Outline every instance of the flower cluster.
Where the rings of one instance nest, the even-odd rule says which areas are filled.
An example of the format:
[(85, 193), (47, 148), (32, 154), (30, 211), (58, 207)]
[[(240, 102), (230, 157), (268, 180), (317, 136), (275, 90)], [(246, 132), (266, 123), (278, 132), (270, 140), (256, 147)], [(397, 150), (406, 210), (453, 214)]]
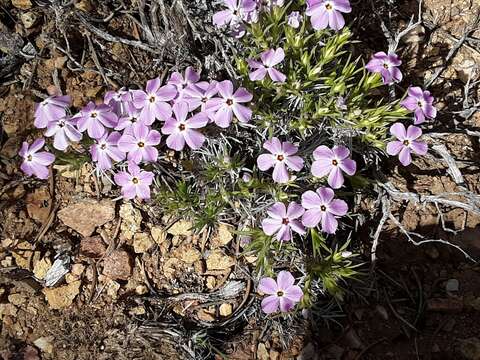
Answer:
[[(244, 43), (250, 50), (247, 54), (258, 54), (243, 61), (244, 68), (238, 67), (252, 83), (253, 90), (258, 89), (260, 99), (280, 99), (285, 93), (298, 95), (302, 89), (303, 69), (307, 69), (306, 82), (318, 80), (323, 87), (328, 81), (318, 75), (324, 65), (317, 65), (311, 48), (302, 48), (309, 37), (307, 19), (313, 31), (331, 29), (338, 34), (345, 26), (345, 15), (352, 11), (349, 0), (309, 0), (284, 6), (284, 1), (224, 0), (227, 9), (214, 14), (213, 23), (219, 27), (229, 27), (235, 37), (252, 36)], [(302, 149), (302, 144), (294, 143), (291, 132), (279, 129), (291, 141), (281, 141), (272, 122), (268, 122), (269, 139), (262, 144), (266, 152), (257, 156), (257, 167), (262, 172), (272, 171), (272, 179), (277, 184), (295, 187), (293, 183), (299, 179), (317, 178), (326, 183), (315, 190), (303, 191), (300, 204), (294, 201), (277, 201), (266, 210), (267, 216), (261, 222), (261, 228), (265, 234), (281, 242), (293, 240), (294, 234), (307, 235), (307, 229), (319, 227), (324, 234), (335, 234), (339, 226), (339, 219), (348, 214), (348, 205), (344, 200), (336, 198), (335, 191), (343, 187), (346, 177), (354, 176), (357, 171), (357, 162), (352, 159), (351, 150), (343, 145), (319, 145), (310, 154)], [(437, 116), (430, 93), (417, 87), (410, 87), (406, 98), (392, 106), (394, 116), (386, 115), (387, 121), (381, 123), (381, 147), (385, 148), (385, 127), (391, 125), (390, 133), (398, 139), (387, 143), (386, 152), (391, 155), (398, 155), (401, 163), (405, 165), (411, 164), (411, 152), (423, 156), (427, 151), (426, 144), (418, 140), (422, 133), (421, 129), (415, 126)], [(368, 89), (383, 84), (393, 86), (403, 80), (400, 57), (395, 53), (376, 52), (364, 68), (365, 83), (357, 86)], [(289, 286), (293, 285), (294, 280), (290, 273), (281, 271), (276, 282), (271, 277), (260, 280), (259, 290), (269, 296), (262, 301), (262, 309), (267, 313), (289, 310), (301, 297), (289, 294)], [(349, 115), (349, 97), (353, 98), (359, 94), (349, 94), (348, 86), (339, 84), (331, 78), (331, 93), (341, 93), (333, 103), (337, 106), (332, 112), (318, 105), (313, 114), (298, 114), (304, 118), (319, 116), (322, 112), (334, 115), (339, 111)], [(320, 55), (326, 63), (334, 59), (338, 50), (335, 43), (342, 35), (330, 40), (328, 33), (325, 39), (331, 42), (327, 50), (327, 43), (319, 42), (324, 48)], [(413, 111), (415, 123), (407, 128), (401, 123), (391, 124), (390, 118), (403, 117)], [(284, 25), (285, 43), (276, 29)], [(340, 121), (363, 113), (358, 109), (349, 116), (341, 117)], [(342, 75), (351, 71), (347, 64), (342, 72)], [(293, 7), (293, 11), (286, 15), (284, 10)], [(308, 123), (297, 128), (304, 131)], [(264, 94), (271, 90), (271, 98)], [(298, 36), (292, 29), (299, 29)], [(312, 101), (307, 97), (301, 100)], [(270, 45), (268, 39), (273, 39)]]
[[(252, 112), (246, 104), (252, 100), (252, 96), (244, 87), (235, 89), (232, 81), (212, 82), (200, 81), (200, 75), (190, 66), (183, 74), (174, 72), (166, 84), (162, 85), (159, 78), (148, 80), (145, 89), (123, 89), (106, 92), (102, 103), (90, 102), (76, 114), (70, 115), (71, 98), (67, 96), (52, 96), (36, 105), (34, 125), (40, 129), (46, 129), (44, 133), (45, 137), (53, 137), (53, 149), (66, 152), (72, 144), (78, 143), (86, 136), (94, 142), (89, 148), (90, 155), (98, 170), (103, 173), (114, 168), (116, 164), (127, 161), (127, 168), (114, 175), (114, 180), (122, 189), (122, 195), (127, 199), (150, 199), (150, 187), (154, 176), (152, 172), (140, 169), (139, 165), (157, 162), (159, 155), (158, 147), (162, 144), (162, 134), (166, 135), (165, 144), (169, 149), (180, 151), (187, 146), (194, 150), (201, 148), (205, 140), (205, 136), (201, 131), (211, 122), (222, 128), (228, 128), (235, 119), (245, 124), (251, 120)], [(27, 175), (34, 175), (42, 179), (48, 178), (48, 167), (56, 157), (49, 152), (38, 152), (45, 144), (44, 139), (38, 139), (30, 147), (25, 142), (19, 154), (24, 158), (22, 169)]]

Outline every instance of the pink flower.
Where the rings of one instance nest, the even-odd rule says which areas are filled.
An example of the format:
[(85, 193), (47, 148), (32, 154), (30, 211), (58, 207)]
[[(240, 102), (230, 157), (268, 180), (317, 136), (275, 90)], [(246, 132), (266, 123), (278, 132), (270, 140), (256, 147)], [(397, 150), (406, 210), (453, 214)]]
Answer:
[(348, 206), (345, 201), (338, 199), (334, 199), (334, 192), (332, 189), (325, 187), (319, 187), (316, 192), (308, 191), (302, 194), (302, 205), (306, 210), (302, 217), (302, 222), (304, 226), (311, 228), (315, 227), (321, 222), (322, 231), (333, 235), (336, 232), (338, 225), (337, 217), (345, 216), (348, 210)]
[(250, 121), (252, 114), (252, 110), (241, 104), (246, 103), (251, 101), (253, 97), (245, 88), (241, 87), (237, 89), (234, 94), (233, 85), (231, 81), (227, 80), (218, 83), (217, 88), (219, 93), (222, 98), (213, 98), (207, 101), (206, 111), (211, 111), (215, 113), (214, 120), (219, 127), (226, 128), (230, 125), (233, 119), (233, 114), (241, 122), (246, 123)]
[(146, 126), (140, 125), (135, 127), (134, 125), (132, 133), (124, 134), (121, 137), (118, 141), (118, 148), (122, 151), (128, 153), (128, 159), (138, 164), (142, 161), (155, 162), (158, 157), (158, 150), (154, 147), (159, 144), (161, 139), (161, 136), (159, 132), (155, 130), (151, 130)]
[(126, 114), (119, 118), (118, 124), (115, 128), (115, 130), (123, 131), (124, 134), (133, 134), (133, 126), (147, 126), (144, 122), (140, 120), (140, 116), (141, 110), (140, 110), (133, 108)]
[(118, 117), (122, 116), (124, 114), (129, 112), (134, 109), (133, 100), (133, 92), (126, 89), (126, 88), (122, 88), (117, 91), (109, 91), (105, 94), (104, 99), (104, 103), (110, 106), (113, 112), (115, 112)]
[(35, 115), (34, 126), (37, 128), (46, 128), (49, 122), (57, 120), (66, 116), (66, 109), (70, 106), (71, 102), (71, 96), (52, 96), (39, 103), (35, 103)]
[(344, 27), (345, 23), (342, 13), (351, 13), (351, 7), (348, 0), (307, 0), (307, 6), (306, 15), (311, 17), (312, 27), (316, 30), (322, 30), (328, 27), (337, 31)]
[(171, 116), (171, 105), (167, 102), (174, 99), (177, 95), (176, 87), (172, 85), (166, 85), (161, 88), (161, 82), (159, 78), (156, 78), (148, 81), (147, 80), (146, 91), (138, 90), (134, 91), (133, 100), (134, 105), (137, 109), (141, 109), (140, 120), (146, 125), (151, 125), (156, 119), (164, 121)]
[(167, 120), (161, 130), (163, 134), (168, 134), (166, 142), (169, 148), (179, 151), (183, 149), (186, 143), (191, 149), (199, 149), (203, 144), (205, 140), (205, 136), (200, 131), (196, 130), (207, 125), (208, 121), (208, 117), (203, 113), (199, 113), (187, 119), (188, 113), (188, 104), (185, 102), (174, 103), (173, 110), (175, 117)]
[(53, 144), (54, 148), (63, 151), (67, 149), (71, 142), (79, 142), (82, 138), (82, 133), (78, 131), (73, 120), (67, 117), (65, 117), (54, 121), (50, 121), (45, 132), (45, 136), (49, 137), (53, 136), (54, 140)]
[(297, 28), (299, 27), (302, 20), (302, 17), (298, 11), (292, 11), (288, 16), (288, 20), (287, 22), (289, 26), (293, 28)]
[(89, 136), (94, 139), (99, 139), (106, 133), (105, 127), (114, 128), (117, 124), (118, 118), (116, 114), (112, 112), (111, 108), (107, 104), (96, 105), (92, 102), (89, 102), (79, 113), (71, 118), (72, 121), (76, 121), (77, 126), (79, 131), (84, 132), (86, 129)]
[(411, 154), (412, 150), (416, 155), (425, 155), (428, 150), (428, 145), (424, 142), (416, 141), (422, 134), (422, 130), (418, 127), (410, 125), (406, 131), (404, 124), (400, 123), (394, 123), (390, 129), (390, 133), (398, 139), (398, 141), (392, 141), (387, 144), (387, 153), (392, 156), (399, 155), (399, 159), (403, 166), (407, 166), (412, 162)]
[(265, 313), (270, 314), (278, 311), (279, 307), (281, 312), (287, 312), (294, 308), (295, 304), (302, 300), (303, 295), (303, 291), (298, 285), (294, 285), (295, 279), (289, 271), (280, 271), (277, 277), (277, 281), (269, 277), (262, 278), (259, 283), (258, 291), (270, 295), (263, 299), (261, 305), (262, 309)]
[(185, 76), (178, 72), (173, 72), (167, 84), (175, 86), (178, 94), (174, 101), (183, 101), (183, 98), (185, 90), (193, 85), (199, 83), (200, 86), (206, 86), (207, 82), (199, 82), (200, 78), (200, 74), (195, 71), (192, 67), (187, 67), (185, 71)]
[(288, 206), (288, 210), (283, 202), (277, 202), (267, 210), (268, 217), (262, 221), (262, 226), (264, 233), (270, 236), (276, 234), (276, 239), (280, 241), (287, 241), (292, 239), (292, 230), (303, 236), (306, 232), (304, 227), (298, 219), (303, 215), (304, 211), (303, 207), (292, 201)]
[(101, 139), (96, 140), (95, 144), (91, 145), (90, 150), (92, 157), (93, 161), (97, 162), (99, 170), (106, 170), (112, 168), (112, 160), (118, 162), (124, 160), (126, 156), (125, 152), (120, 150), (117, 145), (121, 135), (119, 132), (113, 132), (109, 134), (106, 133)]
[(424, 91), (419, 87), (409, 87), (408, 92), (408, 97), (400, 103), (401, 105), (407, 109), (414, 112), (415, 119), (414, 123), (415, 125), (420, 124), (424, 122), (426, 118), (434, 119), (437, 115), (437, 111), (433, 104), (434, 99), (431, 95), (429, 91)]
[(350, 150), (343, 146), (335, 146), (331, 149), (323, 145), (316, 148), (313, 154), (315, 160), (312, 165), (312, 174), (317, 177), (323, 177), (328, 175), (328, 183), (332, 188), (337, 189), (343, 185), (344, 181), (343, 172), (351, 176), (355, 174), (356, 170), (356, 162), (349, 158)]
[(365, 67), (368, 71), (375, 73), (380, 73), (382, 77), (384, 84), (392, 84), (396, 82), (400, 82), (403, 77), (401, 71), (397, 68), (403, 63), (395, 53), (389, 53), (388, 55), (384, 52), (377, 52), (367, 64)]
[(150, 186), (152, 183), (154, 176), (152, 172), (145, 171), (140, 169), (138, 165), (132, 161), (128, 161), (128, 171), (122, 171), (116, 174), (114, 178), (116, 184), (122, 187), (121, 191), (124, 198), (127, 199), (132, 199), (136, 197), (140, 199), (150, 199)]
[(26, 174), (30, 176), (34, 175), (40, 179), (47, 179), (49, 174), (48, 166), (53, 163), (55, 159), (54, 155), (48, 152), (44, 151), (38, 152), (43, 147), (45, 143), (45, 139), (36, 139), (30, 147), (27, 142), (23, 142), (22, 146), (18, 154), (24, 158), (23, 162), (21, 166), (21, 170)]
[(215, 80), (210, 83), (203, 82), (187, 87), (184, 92), (184, 101), (188, 102), (189, 111), (194, 111), (200, 107), (201, 112), (206, 113), (213, 122), (213, 115), (212, 111), (207, 111), (207, 105), (208, 101), (214, 97), (218, 93), (217, 86), (218, 83)]
[[(218, 27), (223, 27), (229, 25), (234, 28), (236, 26), (247, 20), (251, 12), (255, 11), (256, 5), (254, 0), (224, 0), (224, 3), (227, 9), (218, 12), (213, 15), (213, 24)], [(237, 37), (242, 37), (241, 32), (237, 32)]]
[(281, 47), (275, 50), (271, 49), (266, 51), (261, 54), (262, 63), (254, 60), (249, 60), (248, 63), (251, 68), (256, 70), (250, 73), (249, 76), (250, 80), (255, 81), (263, 80), (267, 73), (273, 82), (279, 82), (283, 83), (286, 79), (285, 75), (273, 67), (284, 61), (285, 55), (284, 51)]
[(298, 152), (298, 147), (288, 142), (281, 142), (278, 138), (274, 137), (270, 140), (265, 142), (263, 146), (266, 150), (270, 151), (271, 154), (263, 154), (258, 157), (257, 164), (260, 170), (266, 171), (274, 166), (273, 175), (273, 181), (280, 183), (285, 183), (289, 181), (289, 174), (287, 168), (295, 171), (299, 171), (303, 168), (304, 162), (300, 156), (293, 155)]

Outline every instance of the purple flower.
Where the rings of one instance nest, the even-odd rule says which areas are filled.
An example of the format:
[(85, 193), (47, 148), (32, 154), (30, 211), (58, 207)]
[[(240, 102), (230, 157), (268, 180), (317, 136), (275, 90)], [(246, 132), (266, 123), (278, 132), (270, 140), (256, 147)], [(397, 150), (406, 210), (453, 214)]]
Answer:
[(108, 105), (112, 108), (112, 111), (116, 113), (119, 117), (126, 113), (127, 113), (134, 109), (133, 102), (133, 93), (125, 88), (121, 88), (120, 90), (116, 91), (109, 91), (105, 94), (104, 99), (104, 103)]
[(397, 68), (403, 63), (395, 53), (389, 53), (388, 55), (384, 52), (377, 52), (367, 64), (365, 67), (368, 71), (375, 73), (380, 73), (382, 77), (384, 84), (392, 84), (395, 82), (400, 82), (403, 77), (401, 71)]
[(136, 197), (140, 199), (150, 199), (150, 186), (152, 183), (154, 176), (152, 172), (145, 171), (140, 169), (138, 165), (132, 161), (128, 161), (128, 171), (123, 171), (116, 174), (114, 178), (116, 184), (122, 187), (121, 191), (124, 198), (127, 199), (132, 199)]
[(307, 0), (307, 6), (306, 15), (311, 17), (311, 21), (312, 27), (316, 30), (322, 30), (328, 27), (337, 31), (343, 28), (345, 24), (344, 16), (340, 13), (351, 13), (351, 7), (348, 0)]
[(216, 123), (219, 127), (226, 128), (230, 125), (233, 119), (233, 114), (241, 122), (246, 123), (250, 121), (252, 114), (252, 110), (241, 104), (246, 103), (251, 101), (254, 96), (245, 89), (246, 88), (241, 87), (236, 90), (234, 94), (233, 89), (233, 85), (231, 81), (227, 80), (218, 83), (217, 88), (219, 93), (222, 98), (213, 98), (207, 101), (206, 111), (210, 111), (215, 112), (214, 118)]
[(197, 129), (204, 127), (208, 122), (208, 117), (203, 113), (199, 113), (187, 119), (188, 113), (188, 104), (185, 102), (174, 103), (173, 110), (175, 117), (167, 120), (161, 130), (163, 134), (168, 134), (166, 142), (169, 148), (179, 151), (183, 149), (186, 143), (191, 149), (199, 149), (203, 144), (205, 140), (205, 136), (200, 132)]
[(278, 138), (274, 137), (272, 139), (267, 141), (262, 146), (272, 154), (263, 154), (258, 157), (257, 164), (260, 170), (266, 171), (272, 167), (274, 167), (273, 174), (273, 181), (280, 183), (285, 183), (289, 181), (289, 174), (287, 168), (295, 171), (299, 171), (303, 168), (304, 162), (300, 156), (294, 155), (298, 152), (298, 147), (289, 142), (281, 142)]
[(276, 312), (280, 308), (280, 312), (288, 312), (303, 298), (303, 291), (298, 285), (294, 285), (295, 280), (291, 273), (287, 271), (280, 271), (277, 277), (277, 281), (269, 277), (262, 278), (259, 283), (258, 291), (270, 295), (263, 299), (261, 305), (263, 311), (268, 314)]
[(293, 28), (297, 28), (299, 27), (302, 20), (302, 17), (298, 11), (293, 11), (288, 15), (287, 22), (289, 26)]
[(153, 162), (157, 160), (158, 156), (158, 150), (154, 147), (159, 144), (161, 139), (161, 135), (158, 131), (149, 129), (147, 126), (140, 125), (138, 126), (134, 126), (132, 133), (124, 134), (121, 137), (118, 141), (118, 148), (122, 151), (128, 153), (128, 159), (138, 164), (142, 161), (149, 161)]
[(424, 122), (426, 118), (434, 119), (437, 115), (437, 111), (433, 104), (434, 99), (431, 95), (429, 91), (424, 91), (419, 87), (409, 87), (408, 92), (408, 97), (400, 103), (401, 105), (407, 109), (414, 112), (415, 119), (414, 124), (420, 124)]
[(290, 202), (287, 209), (284, 203), (278, 201), (267, 210), (269, 217), (262, 221), (262, 226), (264, 233), (270, 236), (276, 234), (276, 239), (280, 241), (287, 241), (292, 239), (292, 230), (301, 235), (306, 233), (305, 229), (301, 222), (298, 220), (304, 213), (304, 208), (295, 202)]
[(54, 155), (48, 152), (44, 151), (38, 152), (43, 147), (45, 143), (45, 139), (36, 139), (30, 147), (27, 142), (23, 142), (22, 146), (18, 154), (23, 157), (24, 160), (21, 166), (21, 170), (26, 174), (30, 176), (34, 175), (40, 179), (47, 179), (49, 174), (48, 166), (53, 163), (55, 159)]
[(80, 141), (82, 137), (82, 133), (75, 127), (75, 121), (67, 117), (66, 117), (53, 121), (48, 124), (45, 136), (49, 137), (54, 136), (53, 147), (64, 152), (69, 146), (69, 141), (76, 142)]
[(206, 113), (213, 122), (213, 115), (212, 111), (207, 111), (207, 102), (212, 98), (218, 93), (217, 86), (218, 83), (215, 80), (210, 83), (201, 83), (195, 84), (186, 88), (184, 94), (184, 101), (188, 102), (189, 111), (193, 111), (200, 107), (201, 111)]
[(302, 205), (306, 210), (302, 217), (302, 222), (304, 226), (311, 228), (316, 227), (320, 222), (322, 231), (333, 235), (336, 232), (338, 225), (337, 217), (343, 216), (348, 212), (348, 207), (345, 201), (338, 199), (334, 199), (334, 192), (332, 189), (325, 187), (319, 187), (316, 192), (312, 191), (308, 191), (302, 194)]
[(256, 7), (255, 0), (224, 0), (224, 3), (227, 9), (216, 13), (213, 16), (213, 23), (215, 26), (222, 27), (228, 25), (235, 25), (241, 23), (248, 15), (248, 13), (254, 11)]
[[(187, 67), (185, 71), (185, 76), (178, 72), (174, 72), (171, 76), (168, 84), (176, 87), (178, 95), (174, 101), (182, 101), (184, 94), (185, 90), (193, 85), (198, 83), (200, 79), (200, 75), (191, 67)], [(199, 82), (200, 86), (204, 86), (209, 82)]]
[(43, 101), (35, 104), (35, 113), (34, 126), (37, 128), (46, 128), (49, 122), (57, 120), (66, 116), (66, 108), (70, 107), (71, 101), (71, 96), (51, 96)]
[(125, 153), (119, 149), (117, 145), (121, 135), (119, 132), (113, 132), (109, 134), (106, 133), (102, 138), (97, 140), (95, 144), (91, 145), (90, 152), (92, 156), (92, 160), (98, 163), (98, 169), (103, 170), (112, 169), (112, 160), (118, 162), (124, 160), (126, 155)]
[(116, 114), (112, 112), (111, 108), (107, 104), (96, 105), (92, 102), (89, 102), (80, 112), (80, 113), (72, 117), (71, 119), (76, 122), (78, 130), (82, 132), (86, 131), (91, 138), (98, 139), (102, 137), (106, 133), (105, 127), (114, 128), (117, 124), (118, 118)]
[(133, 98), (133, 103), (137, 109), (141, 109), (140, 120), (146, 125), (150, 125), (157, 119), (164, 121), (171, 116), (171, 106), (166, 102), (173, 100), (177, 95), (177, 91), (175, 86), (171, 85), (160, 86), (161, 82), (159, 78), (156, 78), (148, 81), (147, 80), (146, 91), (138, 90), (134, 91)]
[(135, 109), (131, 109), (131, 111), (119, 118), (118, 124), (115, 128), (115, 130), (123, 131), (124, 134), (133, 134), (133, 126), (147, 126), (144, 122), (140, 120), (140, 116), (141, 110)]
[(404, 124), (400, 123), (394, 123), (390, 129), (390, 133), (398, 139), (398, 141), (392, 141), (387, 144), (387, 153), (392, 156), (399, 155), (399, 159), (403, 166), (407, 166), (412, 162), (411, 151), (418, 155), (425, 155), (428, 150), (428, 145), (424, 142), (416, 141), (422, 134), (422, 130), (418, 127), (410, 125), (406, 131)]
[(275, 50), (271, 49), (266, 51), (261, 54), (261, 62), (253, 60), (248, 60), (248, 63), (251, 68), (256, 70), (250, 73), (249, 76), (250, 80), (254, 81), (263, 80), (267, 73), (274, 82), (285, 82), (286, 76), (282, 73), (273, 67), (284, 61), (285, 55), (284, 51), (281, 47)]
[(355, 174), (356, 170), (356, 162), (349, 158), (350, 153), (349, 149), (343, 146), (335, 146), (331, 149), (323, 145), (316, 148), (313, 154), (315, 160), (312, 165), (312, 174), (317, 177), (323, 177), (328, 175), (328, 183), (332, 188), (337, 189), (343, 185), (344, 181), (343, 172), (351, 176)]

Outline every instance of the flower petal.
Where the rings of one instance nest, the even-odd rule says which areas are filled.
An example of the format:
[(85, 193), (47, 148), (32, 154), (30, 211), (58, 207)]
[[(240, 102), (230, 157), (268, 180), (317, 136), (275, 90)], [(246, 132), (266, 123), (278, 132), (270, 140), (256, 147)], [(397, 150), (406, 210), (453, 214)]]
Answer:
[(277, 293), (277, 289), (278, 289), (276, 281), (272, 278), (268, 277), (267, 277), (260, 279), (258, 287), (258, 291), (263, 293), (266, 294), (273, 295)]

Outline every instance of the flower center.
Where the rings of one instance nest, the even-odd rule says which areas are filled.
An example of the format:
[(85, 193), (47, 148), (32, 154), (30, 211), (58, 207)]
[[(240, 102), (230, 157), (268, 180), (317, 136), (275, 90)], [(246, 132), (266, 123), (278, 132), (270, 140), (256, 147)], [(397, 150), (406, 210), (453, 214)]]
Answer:
[(226, 103), (228, 106), (232, 106), (233, 104), (233, 100), (231, 99), (227, 99)]
[(208, 99), (207, 97), (203, 97), (201, 101), (204, 103), (205, 103), (209, 100)]
[(332, 10), (333, 8), (331, 4), (329, 3), (328, 2), (325, 6), (326, 9), (328, 10)]
[(282, 224), (287, 225), (289, 224), (289, 219), (287, 218), (283, 218), (282, 223)]
[(135, 177), (133, 178), (132, 179), (132, 183), (134, 184), (138, 184), (139, 183), (139, 179)]
[(61, 128), (63, 128), (65, 125), (65, 123), (63, 122), (59, 122), (58, 126)]
[(156, 99), (155, 96), (151, 96), (149, 99), (150, 104), (151, 103), (154, 103)]
[(338, 161), (335, 159), (332, 160), (332, 165), (334, 166), (338, 166)]
[(103, 144), (99, 147), (103, 150), (107, 149), (106, 148), (106, 144)]
[(90, 118), (95, 118), (99, 115), (95, 112), (92, 112), (90, 116), (92, 117)]
[(27, 161), (32, 161), (32, 155), (28, 155), (27, 157)]
[(277, 291), (276, 295), (279, 297), (280, 297), (284, 296), (284, 292), (282, 290), (278, 290), (280, 291)]
[(421, 101), (418, 101), (417, 103), (418, 107), (422, 107), (423, 105)]
[(179, 128), (180, 131), (184, 131), (186, 128), (187, 127), (183, 124), (180, 124), (178, 128)]
[(386, 63), (384, 63), (383, 66), (385, 69), (389, 69), (389, 65)]
[(138, 144), (138, 147), (143, 148), (145, 146), (144, 142), (138, 142), (137, 146)]
[(277, 160), (279, 161), (283, 161), (284, 159), (284, 155), (280, 155), (282, 154), (278, 155), (277, 156)]
[(134, 123), (138, 120), (137, 119), (136, 117), (132, 117), (131, 120), (132, 123)]
[(409, 146), (410, 142), (409, 140), (404, 140), (403, 143), (405, 146)]
[(325, 205), (321, 205), (320, 208), (320, 210), (325, 212), (326, 210), (326, 206)]

